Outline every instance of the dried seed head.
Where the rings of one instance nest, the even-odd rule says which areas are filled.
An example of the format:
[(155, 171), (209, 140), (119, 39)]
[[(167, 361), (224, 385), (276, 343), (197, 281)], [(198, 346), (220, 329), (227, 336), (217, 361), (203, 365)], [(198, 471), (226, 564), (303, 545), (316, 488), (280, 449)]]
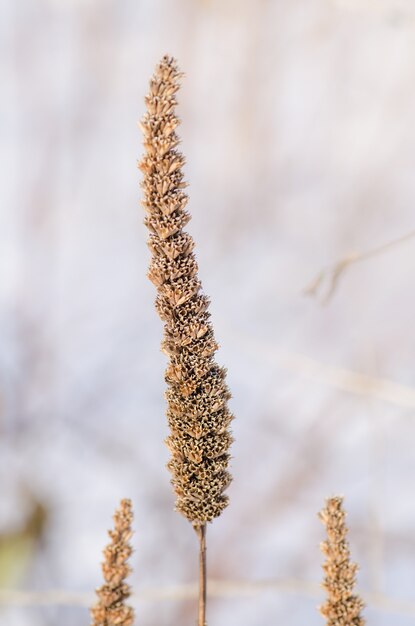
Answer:
[(320, 608), (320, 612), (326, 619), (327, 626), (363, 626), (366, 622), (360, 615), (364, 605), (359, 596), (352, 594), (356, 581), (356, 573), (358, 566), (350, 561), (350, 552), (347, 540), (347, 528), (345, 524), (345, 512), (343, 508), (343, 497), (331, 497), (326, 502), (326, 506), (318, 515), (326, 528), (327, 538), (321, 545), (321, 549), (326, 558), (323, 568), (325, 576), (322, 586), (327, 593), (327, 600)]
[(171, 433), (166, 442), (173, 456), (168, 466), (172, 474), (172, 483), (177, 496), (176, 508), (196, 526), (212, 520), (226, 507), (228, 500), (224, 493), (231, 480), (227, 467), (230, 458), (228, 452), (232, 439), (228, 429), (232, 417), (227, 406), (230, 394), (225, 382), (225, 370), (218, 367), (214, 359), (218, 345), (215, 339), (208, 310), (209, 300), (202, 292), (197, 263), (193, 253), (194, 243), (191, 235), (182, 230), (191, 218), (185, 210), (188, 200), (182, 170), (185, 160), (177, 148), (179, 141), (176, 130), (180, 122), (175, 113), (176, 98), (181, 74), (174, 59), (165, 56), (157, 67), (150, 84), (150, 91), (145, 99), (147, 110), (141, 123), (144, 136), (145, 154), (139, 166), (144, 175), (142, 186), (144, 193), (143, 205), (146, 212), (145, 223), (150, 232), (148, 244), (152, 257), (148, 276), (158, 291), (156, 310), (165, 324), (162, 349), (169, 358), (165, 379), (168, 386), (166, 397), (168, 405), (167, 415)]
[(134, 612), (132, 608), (124, 603), (130, 595), (130, 586), (124, 582), (132, 570), (127, 562), (132, 552), (130, 541), (132, 534), (131, 526), (133, 515), (131, 501), (124, 498), (114, 515), (114, 529), (108, 532), (112, 542), (104, 549), (104, 561), (102, 565), (102, 570), (105, 582), (97, 591), (98, 600), (96, 604), (91, 610), (92, 626), (132, 626), (134, 619)]

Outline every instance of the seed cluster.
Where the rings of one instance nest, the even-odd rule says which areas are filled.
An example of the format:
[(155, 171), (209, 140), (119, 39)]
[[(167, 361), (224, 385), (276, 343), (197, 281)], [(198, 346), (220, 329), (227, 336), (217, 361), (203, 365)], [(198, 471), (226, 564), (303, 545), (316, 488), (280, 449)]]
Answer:
[(356, 581), (356, 573), (358, 566), (350, 561), (350, 552), (347, 540), (347, 528), (345, 524), (345, 512), (343, 508), (343, 499), (339, 497), (334, 497), (327, 500), (325, 509), (318, 515), (326, 528), (327, 534), (327, 540), (321, 543), (321, 549), (326, 558), (323, 568), (325, 575), (322, 587), (327, 591), (327, 601), (320, 608), (320, 612), (326, 619), (327, 626), (363, 626), (365, 621), (360, 614), (365, 605), (359, 596), (352, 594)]
[(105, 582), (97, 591), (98, 602), (91, 610), (93, 621), (92, 626), (132, 626), (134, 619), (134, 610), (125, 604), (126, 599), (130, 596), (130, 586), (124, 581), (132, 570), (126, 562), (131, 555), (132, 551), (130, 541), (132, 534), (131, 525), (133, 517), (131, 501), (124, 498), (114, 515), (115, 529), (108, 532), (112, 542), (104, 549), (104, 561), (102, 565), (102, 570)]
[(182, 170), (185, 160), (177, 148), (179, 141), (176, 131), (179, 121), (175, 113), (176, 99), (175, 95), (179, 88), (181, 75), (174, 59), (165, 55), (151, 80), (149, 93), (145, 99), (147, 111), (141, 122), (144, 139), (145, 155), (140, 164), (144, 177), (142, 184), (144, 195), (143, 205), (146, 211), (145, 223), (150, 232), (148, 243), (152, 256), (148, 276), (157, 289), (156, 309), (165, 326), (162, 349), (169, 358), (165, 379), (168, 386), (166, 397), (168, 405), (167, 416), (171, 432), (167, 444), (172, 454), (168, 467), (172, 474), (172, 483), (177, 496), (176, 509), (197, 526), (216, 518), (228, 504), (228, 498), (223, 492), (232, 480), (227, 469), (230, 456), (228, 451), (232, 438), (228, 429), (233, 417), (227, 406), (230, 394), (225, 382), (226, 370), (215, 363), (214, 355), (218, 347), (214, 335), (208, 310), (209, 299), (202, 293), (192, 236), (183, 230), (191, 218), (186, 208), (188, 199)]

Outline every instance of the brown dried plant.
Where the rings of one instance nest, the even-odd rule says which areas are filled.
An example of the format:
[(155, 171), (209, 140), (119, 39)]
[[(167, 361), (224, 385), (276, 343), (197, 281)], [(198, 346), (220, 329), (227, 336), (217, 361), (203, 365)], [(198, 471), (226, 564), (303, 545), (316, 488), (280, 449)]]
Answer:
[(229, 499), (223, 493), (231, 480), (227, 469), (229, 458), (228, 449), (232, 440), (228, 427), (232, 417), (227, 406), (230, 394), (225, 382), (225, 370), (217, 365), (213, 357), (218, 346), (214, 337), (208, 310), (209, 300), (201, 291), (201, 283), (197, 276), (198, 266), (193, 252), (194, 244), (192, 237), (183, 229), (191, 217), (185, 209), (188, 201), (182, 170), (185, 160), (177, 148), (180, 141), (175, 131), (180, 122), (175, 112), (177, 92), (181, 75), (174, 59), (166, 55), (157, 67), (154, 75), (150, 81), (150, 91), (145, 99), (147, 110), (141, 123), (146, 153), (139, 166), (144, 174), (143, 184), (144, 196), (143, 205), (147, 213), (145, 223), (150, 231), (148, 244), (153, 256), (148, 274), (158, 291), (156, 305), (159, 315), (165, 324), (162, 348), (170, 360), (166, 373), (168, 410), (167, 415), (171, 433), (167, 443), (172, 454), (169, 468), (173, 476), (172, 482), (177, 496), (176, 508), (192, 522), (200, 525), (218, 516), (227, 505)]
[(326, 528), (327, 540), (321, 543), (321, 549), (326, 558), (323, 568), (325, 576), (322, 586), (327, 591), (327, 600), (320, 608), (320, 612), (326, 619), (327, 626), (363, 626), (365, 622), (361, 615), (364, 604), (360, 597), (353, 592), (356, 581), (357, 564), (350, 562), (350, 551), (347, 539), (348, 530), (345, 523), (346, 514), (343, 508), (343, 497), (332, 497), (327, 500), (325, 508), (318, 515)]
[[(149, 92), (145, 99), (147, 110), (141, 122), (144, 139), (145, 154), (140, 164), (144, 177), (142, 184), (144, 192), (143, 205), (146, 211), (145, 223), (150, 232), (148, 243), (152, 256), (148, 276), (157, 288), (156, 308), (164, 324), (163, 350), (169, 359), (165, 377), (168, 388), (166, 393), (168, 422), (171, 433), (166, 442), (173, 456), (168, 464), (176, 497), (176, 507), (194, 526), (199, 535), (201, 544), (201, 569), (205, 568), (204, 560), (206, 523), (219, 516), (228, 503), (228, 497), (224, 493), (231, 480), (228, 470), (229, 448), (232, 441), (229, 426), (233, 417), (227, 406), (230, 395), (225, 379), (226, 370), (217, 364), (214, 357), (218, 345), (215, 339), (208, 310), (209, 300), (202, 292), (197, 263), (193, 253), (194, 241), (190, 234), (183, 230), (191, 218), (185, 207), (188, 201), (182, 169), (185, 159), (178, 150), (179, 139), (176, 130), (180, 122), (175, 112), (176, 96), (182, 75), (175, 60), (168, 56), (164, 56), (151, 79)], [(200, 615), (198, 624), (204, 624), (204, 618)]]
[(132, 626), (134, 619), (134, 609), (124, 603), (131, 594), (129, 585), (124, 581), (131, 572), (131, 568), (127, 562), (132, 552), (130, 541), (132, 534), (131, 525), (133, 517), (131, 500), (123, 499), (113, 517), (115, 525), (113, 530), (108, 531), (111, 541), (103, 552), (104, 558), (102, 565), (102, 570), (105, 582), (97, 591), (98, 600), (96, 604), (91, 610), (92, 626)]

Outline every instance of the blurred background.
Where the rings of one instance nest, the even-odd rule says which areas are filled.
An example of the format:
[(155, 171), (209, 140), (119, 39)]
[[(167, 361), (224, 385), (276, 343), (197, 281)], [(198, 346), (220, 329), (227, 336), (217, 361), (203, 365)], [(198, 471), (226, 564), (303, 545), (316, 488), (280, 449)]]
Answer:
[(353, 558), (360, 563), (359, 589), (369, 606), (364, 615), (376, 626), (408, 626), (415, 621), (415, 500), (412, 493), (415, 470), (414, 304), (415, 8), (412, 0), (7, 0), (0, 5), (1, 100), (0, 337), (0, 621), (11, 626), (76, 626), (89, 623), (87, 607), (102, 579), (99, 565), (113, 511), (122, 497), (132, 497), (136, 514), (132, 582), (136, 591), (137, 624), (144, 626), (192, 625), (196, 617), (192, 586), (197, 576), (197, 542), (190, 525), (173, 510), (174, 497), (169, 483), (163, 377), (166, 361), (159, 348), (163, 328), (152, 306), (156, 293), (146, 277), (149, 259), (136, 163), (143, 151), (137, 121), (143, 114), (148, 80), (163, 53), (175, 55), (186, 75), (178, 100), (192, 218), (189, 229), (195, 239), (204, 291), (211, 297), (213, 323), (221, 348), (217, 360), (228, 367), (235, 419), (230, 507), (208, 530), (209, 576), (218, 581), (208, 607), (209, 624), (265, 626), (271, 622), (323, 624), (315, 608), (322, 600), (319, 543), (325, 534), (316, 516), (328, 495), (345, 494)]

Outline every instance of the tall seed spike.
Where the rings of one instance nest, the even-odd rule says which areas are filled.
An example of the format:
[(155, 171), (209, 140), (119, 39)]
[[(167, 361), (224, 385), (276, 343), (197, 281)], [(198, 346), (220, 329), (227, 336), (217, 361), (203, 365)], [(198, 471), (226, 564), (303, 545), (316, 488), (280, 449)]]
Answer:
[(361, 612), (364, 607), (364, 603), (359, 596), (353, 593), (356, 581), (357, 565), (350, 560), (350, 551), (347, 539), (347, 528), (345, 522), (346, 513), (343, 508), (343, 497), (336, 496), (327, 499), (325, 508), (319, 513), (319, 517), (326, 529), (327, 538), (321, 545), (321, 549), (326, 558), (323, 569), (325, 575), (322, 585), (327, 594), (327, 600), (320, 608), (320, 612), (326, 620), (326, 626), (364, 626), (365, 621), (361, 616)]
[(130, 595), (130, 587), (125, 581), (132, 570), (127, 562), (132, 553), (130, 542), (132, 533), (131, 526), (133, 516), (131, 500), (123, 499), (114, 515), (114, 529), (107, 532), (112, 540), (104, 550), (104, 561), (101, 566), (105, 582), (97, 591), (98, 601), (91, 610), (92, 626), (132, 626), (134, 619), (134, 611), (132, 607), (127, 605), (126, 601)]
[[(192, 237), (183, 230), (191, 216), (184, 210), (187, 203), (182, 170), (185, 157), (176, 149), (179, 141), (176, 131), (179, 121), (174, 108), (182, 74), (173, 58), (164, 56), (150, 81), (150, 90), (145, 99), (147, 110), (141, 124), (144, 135), (145, 154), (140, 165), (143, 175), (144, 205), (147, 215), (145, 223), (150, 232), (149, 245), (152, 255), (149, 275), (158, 290), (157, 309), (165, 325), (163, 349), (170, 358), (166, 373), (169, 426), (172, 432), (167, 441), (173, 457), (169, 465), (176, 494), (176, 508), (198, 529), (219, 515), (229, 502), (224, 492), (231, 480), (227, 467), (229, 458), (228, 449), (232, 440), (228, 427), (231, 419), (227, 404), (230, 394), (224, 380), (225, 371), (219, 369), (214, 359), (217, 346), (207, 310), (208, 301), (202, 292), (193, 251), (194, 245)], [(212, 463), (217, 458), (221, 459), (220, 472), (212, 475)], [(224, 374), (218, 380), (218, 370)]]

